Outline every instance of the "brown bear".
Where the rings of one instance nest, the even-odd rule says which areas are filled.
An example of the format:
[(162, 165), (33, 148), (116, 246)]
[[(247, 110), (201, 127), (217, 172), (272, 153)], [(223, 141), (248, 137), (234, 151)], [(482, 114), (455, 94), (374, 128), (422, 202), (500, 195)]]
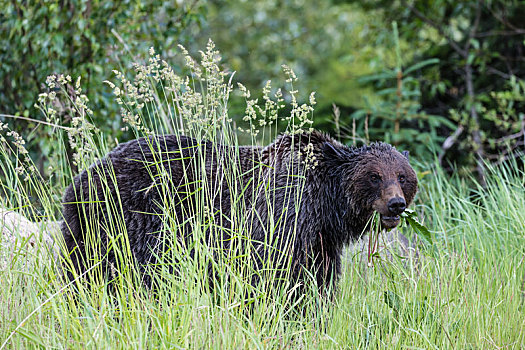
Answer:
[[(221, 247), (225, 253), (231, 247), (232, 237), (241, 233), (250, 241), (249, 248), (255, 266), (262, 269), (269, 264), (274, 267), (288, 266), (287, 278), (293, 283), (302, 283), (306, 271), (316, 278), (319, 288), (331, 287), (341, 270), (341, 255), (344, 246), (359, 237), (369, 228), (372, 214), (378, 211), (383, 228), (392, 229), (400, 223), (400, 215), (412, 201), (417, 191), (417, 178), (406, 157), (389, 144), (376, 143), (358, 148), (345, 146), (319, 131), (294, 135), (284, 134), (266, 147), (229, 147), (187, 137), (170, 135), (142, 138), (119, 145), (104, 158), (77, 176), (64, 194), (62, 233), (77, 274), (87, 270), (93, 249), (101, 253), (106, 271), (117, 265), (114, 249), (115, 244), (127, 244), (146, 284), (151, 287), (151, 268), (170, 247), (165, 238), (190, 247), (197, 215), (206, 210), (214, 224), (204, 229), (207, 243)], [(197, 193), (205, 193), (208, 203), (204, 203)], [(237, 214), (241, 209), (242, 215), (232, 215), (234, 205)], [(126, 237), (125, 242), (114, 237)]]

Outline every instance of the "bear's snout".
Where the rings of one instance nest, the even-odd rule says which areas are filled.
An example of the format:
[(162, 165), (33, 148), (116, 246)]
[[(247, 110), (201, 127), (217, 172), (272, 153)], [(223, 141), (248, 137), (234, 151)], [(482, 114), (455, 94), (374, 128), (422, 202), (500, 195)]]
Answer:
[(400, 186), (392, 181), (385, 186), (382, 191), (381, 196), (373, 205), (373, 209), (379, 213), (381, 217), (381, 224), (383, 228), (391, 229), (397, 226), (400, 222), (400, 214), (405, 211), (407, 204), (402, 190)]
[(400, 215), (406, 208), (406, 202), (404, 198), (400, 197), (395, 197), (391, 199), (390, 199), (387, 204), (389, 211), (395, 215)]

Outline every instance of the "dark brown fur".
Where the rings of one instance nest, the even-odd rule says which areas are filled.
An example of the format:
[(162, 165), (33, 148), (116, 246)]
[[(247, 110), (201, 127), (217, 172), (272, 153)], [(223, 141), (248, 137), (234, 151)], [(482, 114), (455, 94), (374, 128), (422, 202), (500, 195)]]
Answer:
[[(343, 247), (364, 232), (374, 211), (380, 212), (383, 226), (391, 228), (399, 223), (399, 214), (412, 202), (417, 190), (417, 178), (406, 157), (386, 143), (376, 143), (362, 148), (349, 148), (321, 133), (313, 132), (308, 134), (280, 136), (267, 147), (240, 147), (236, 149), (204, 142), (200, 145), (193, 139), (171, 135), (131, 141), (118, 146), (99, 162), (80, 174), (65, 192), (62, 231), (77, 272), (85, 271), (89, 259), (86, 239), (87, 225), (91, 225), (96, 233), (94, 244), (113, 266), (118, 262), (107, 242), (117, 233), (126, 232), (132, 254), (148, 285), (152, 282), (146, 271), (146, 265), (156, 262), (156, 256), (169, 248), (161, 241), (170, 233), (179, 243), (193, 239), (191, 221), (185, 220), (197, 207), (194, 196), (187, 195), (195, 192), (201, 169), (205, 169), (214, 220), (221, 229), (206, 231), (208, 243), (217, 243), (225, 249), (229, 246), (229, 231), (240, 230), (230, 221), (232, 201), (242, 195), (247, 224), (240, 229), (254, 242), (251, 246), (256, 266), (262, 267), (269, 262), (275, 267), (283, 267), (282, 256), (291, 257), (291, 269), (289, 277), (293, 282), (301, 282), (305, 268), (314, 274), (320, 287), (325, 287), (335, 281), (341, 270), (341, 255)], [(166, 210), (162, 206), (167, 187), (173, 206), (170, 213), (183, 227), (178, 233), (166, 230)], [(224, 174), (232, 171), (232, 162), (236, 162), (241, 170), (236, 183), (227, 182)], [(110, 221), (121, 217), (121, 229), (108, 229)], [(268, 227), (273, 219), (275, 234), (269, 234)], [(304, 161), (317, 165), (305, 170)], [(98, 199), (95, 203), (85, 205), (86, 199)], [(109, 199), (117, 204), (110, 206), (106, 204)], [(154, 161), (166, 171), (159, 170)], [(158, 186), (162, 180), (167, 186)], [(310, 158), (305, 156), (310, 149)], [(204, 165), (197, 160), (204, 159)]]

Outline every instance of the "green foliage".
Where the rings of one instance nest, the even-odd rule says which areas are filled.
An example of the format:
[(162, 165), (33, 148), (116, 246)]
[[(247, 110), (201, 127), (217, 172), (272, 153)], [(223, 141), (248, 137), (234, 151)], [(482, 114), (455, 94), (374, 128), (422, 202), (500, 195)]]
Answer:
[(429, 229), (418, 220), (417, 214), (414, 210), (410, 209), (406, 209), (401, 216), (415, 232), (418, 236), (430, 244), (433, 242), (432, 235)]
[[(191, 3), (173, 2), (160, 3), (149, 0), (127, 0), (118, 2), (73, 0), (17, 1), (0, 0), (0, 103), (3, 114), (22, 115), (36, 119), (39, 115), (33, 106), (46, 76), (56, 73), (72, 73), (83, 78), (86, 94), (96, 108), (93, 117), (101, 129), (114, 131), (113, 136), (119, 136), (120, 122), (115, 118), (119, 107), (113, 103), (108, 88), (101, 84), (108, 76), (112, 69), (122, 68), (127, 69), (137, 57), (132, 57), (132, 52), (146, 52), (148, 48), (153, 46), (160, 52), (169, 57), (176, 43), (185, 41), (184, 30), (189, 24), (203, 21), (203, 7), (196, 1)], [(10, 125), (19, 132), (29, 127), (34, 130), (30, 142), (30, 150), (44, 159), (49, 156), (49, 134), (36, 128), (34, 124), (19, 120), (15, 123), (9, 120)], [(73, 116), (64, 116), (67, 123)], [(43, 172), (44, 163), (38, 166)]]
[(393, 26), (393, 36), (395, 55), (395, 65), (391, 68), (385, 68), (382, 72), (362, 77), (359, 81), (363, 84), (373, 84), (382, 101), (376, 102), (365, 100), (365, 108), (358, 110), (351, 115), (353, 123), (352, 128), (348, 125), (343, 126), (347, 135), (352, 129), (351, 137), (355, 145), (358, 134), (366, 144), (370, 140), (387, 142), (395, 145), (404, 150), (409, 150), (420, 159), (432, 160), (433, 151), (430, 147), (439, 143), (444, 139), (438, 132), (439, 128), (443, 126), (453, 127), (455, 125), (442, 116), (429, 114), (424, 112), (420, 103), (421, 98), (420, 81), (411, 75), (429, 65), (434, 65), (438, 63), (438, 59), (430, 59), (419, 62), (407, 67), (403, 67), (403, 59), (399, 42), (396, 22)]
[[(484, 147), (484, 156), (487, 161), (499, 163), (508, 161), (513, 158), (522, 157), (525, 150), (525, 114), (522, 112), (525, 108), (525, 81), (517, 79), (515, 76), (511, 76), (506, 85), (501, 91), (492, 91), (486, 94), (479, 95), (475, 107), (479, 112), (481, 129), (480, 137)], [(471, 129), (476, 127), (474, 121), (466, 111), (461, 109), (450, 109), (450, 118), (459, 125)], [(466, 152), (459, 158), (463, 165), (473, 165), (474, 161), (471, 154), (468, 153), (468, 145), (474, 142), (471, 136), (467, 136), (465, 140), (457, 146)]]
[[(373, 28), (383, 25), (380, 18), (370, 18), (356, 6), (342, 5), (335, 5), (329, 1), (308, 0), (304, 1), (286, 0), (277, 2), (265, 0), (261, 1), (231, 1), (209, 3), (207, 20), (202, 31), (196, 35), (194, 46), (201, 46), (211, 37), (221, 50), (230, 69), (236, 72), (235, 78), (243, 82), (249, 89), (258, 90), (265, 85), (267, 80), (272, 80), (275, 86), (283, 85), (280, 73), (280, 64), (287, 64), (302, 78), (296, 85), (298, 91), (315, 91), (318, 102), (316, 109), (316, 129), (333, 130), (331, 110), (333, 103), (345, 108), (355, 108), (363, 105), (363, 96), (369, 96), (371, 100), (377, 99), (371, 89), (360, 85), (357, 79), (361, 75), (369, 73), (382, 66), (382, 61), (389, 50), (377, 45), (372, 45), (375, 41)], [(242, 114), (241, 106), (231, 105), (233, 118)]]
[[(415, 1), (402, 0), (396, 1), (375, 0), (360, 4), (369, 14), (378, 13), (385, 16), (386, 21), (394, 20), (398, 22), (400, 30), (400, 39), (410, 42), (415, 49), (413, 63), (438, 58), (440, 63), (425, 68), (421, 73), (423, 79), (421, 102), (422, 109), (447, 118), (456, 125), (441, 131), (444, 136), (449, 136), (441, 146), (440, 160), (443, 164), (456, 163), (468, 171), (475, 168), (479, 179), (483, 184), (484, 170), (483, 162), (487, 160), (500, 160), (498, 153), (505, 147), (500, 141), (518, 132), (516, 127), (509, 129), (500, 124), (500, 119), (504, 117), (492, 92), (505, 91), (512, 79), (521, 80), (525, 78), (523, 29), (521, 25), (522, 19), (525, 14), (525, 4), (521, 1), (508, 1), (504, 0), (459, 2), (447, 0)], [(516, 111), (523, 107), (516, 102), (513, 107)], [(352, 3), (356, 1), (342, 1)]]
[[(211, 37), (223, 53), (230, 68), (249, 89), (258, 91), (271, 79), (275, 88), (281, 86), (280, 67), (283, 63), (292, 67), (303, 79), (295, 85), (298, 91), (317, 91), (316, 128), (331, 132), (341, 126), (346, 126), (343, 136), (353, 133), (353, 111), (359, 136), (390, 141), (428, 160), (431, 153), (427, 149), (441, 150), (440, 159), (445, 166), (452, 162), (483, 173), (482, 160), (500, 161), (499, 153), (509, 145), (515, 151), (520, 145), (516, 138), (509, 144), (509, 137), (520, 132), (520, 117), (509, 114), (510, 108), (517, 112), (524, 104), (517, 100), (505, 107), (497, 104), (505, 98), (493, 94), (507, 91), (514, 76), (517, 82), (525, 79), (522, 20), (525, 15), (524, 2), (503, 0), (461, 2), (446, 0), (418, 1), (355, 0), (317, 1), (309, 0), (204, 2), (196, 0), (158, 3), (150, 0), (128, 0), (121, 2), (70, 0), (48, 0), (41, 2), (0, 0), (0, 113), (38, 118), (33, 105), (44, 78), (53, 73), (68, 73), (82, 76), (86, 94), (94, 105), (96, 124), (104, 131), (112, 130), (112, 137), (122, 139), (131, 136), (121, 131), (124, 126), (118, 117), (119, 107), (111, 101), (109, 88), (100, 82), (108, 79), (113, 69), (128, 71), (131, 61), (141, 61), (135, 54), (152, 46), (169, 61), (173, 57), (175, 42), (181, 42), (192, 51), (201, 47)], [(50, 136), (35, 124), (19, 119), (9, 125), (21, 133), (30, 133), (29, 151), (43, 156), (37, 167), (45, 173), (53, 146), (49, 144)], [(243, 103), (233, 102), (229, 106), (233, 121), (239, 122), (244, 111)], [(340, 109), (339, 125), (333, 126), (332, 103)], [(399, 26), (399, 38), (394, 34), (390, 25), (394, 20)], [(67, 122), (72, 116), (63, 115)]]

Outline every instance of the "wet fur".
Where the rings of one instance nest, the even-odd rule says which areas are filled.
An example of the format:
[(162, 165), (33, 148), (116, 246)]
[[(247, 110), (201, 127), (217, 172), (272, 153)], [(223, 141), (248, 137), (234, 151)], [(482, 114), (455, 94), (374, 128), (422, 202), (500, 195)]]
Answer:
[[(155, 253), (169, 248), (161, 243), (163, 236), (171, 233), (164, 229), (163, 211), (159, 204), (163, 202), (163, 192), (155, 181), (168, 181), (173, 203), (181, 203), (173, 208), (177, 222), (184, 222), (188, 212), (196, 207), (192, 197), (186, 195), (196, 189), (194, 182), (202, 165), (195, 161), (199, 151), (205, 162), (204, 166), (208, 182), (217, 194), (213, 200), (213, 205), (223, 228), (220, 239), (215, 231), (207, 231), (208, 241), (216, 241), (227, 249), (228, 239), (224, 235), (228, 232), (232, 198), (238, 198), (238, 189), (246, 188), (244, 199), (250, 226), (246, 228), (252, 241), (265, 241), (270, 214), (278, 222), (273, 240), (269, 243), (291, 257), (292, 265), (289, 277), (293, 282), (302, 281), (305, 268), (314, 274), (321, 289), (334, 283), (341, 271), (341, 253), (345, 245), (361, 236), (374, 210), (386, 215), (385, 206), (391, 195), (403, 195), (408, 207), (417, 191), (417, 178), (406, 157), (389, 144), (377, 143), (359, 148), (350, 148), (317, 131), (294, 136), (282, 135), (267, 147), (240, 147), (236, 149), (204, 142), (200, 144), (189, 138), (170, 135), (132, 141), (119, 145), (104, 158), (85, 171), (75, 177), (74, 182), (66, 191), (64, 197), (62, 233), (75, 268), (78, 274), (86, 270), (86, 232), (88, 223), (95, 226), (97, 248), (108, 256), (102, 267), (108, 271), (119, 262), (108, 245), (107, 227), (113, 218), (122, 217), (132, 253), (148, 287), (152, 282), (145, 266), (155, 262)], [(251, 247), (258, 253), (253, 255), (257, 267), (269, 262), (279, 266), (279, 257), (263, 243)], [(224, 175), (231, 167), (232, 158), (236, 160), (244, 176), (238, 180), (237, 189), (227, 185)], [(305, 151), (309, 143), (318, 165), (308, 170), (304, 169)], [(269, 185), (272, 201), (276, 204), (273, 212), (268, 210), (268, 197), (254, 185), (262, 182)], [(160, 158), (170, 178), (161, 180), (159, 169), (151, 165)], [(185, 237), (176, 236), (177, 240), (190, 240), (192, 230), (187, 224)], [(110, 197), (118, 204), (111, 210), (102, 202)], [(92, 204), (77, 203), (82, 199), (97, 198), (100, 202)], [(301, 205), (296, 213), (293, 201), (301, 196)], [(380, 183), (370, 181), (373, 174), (382, 178)], [(403, 185), (398, 181), (400, 174), (406, 177)], [(304, 176), (304, 187), (300, 186), (299, 176)]]

